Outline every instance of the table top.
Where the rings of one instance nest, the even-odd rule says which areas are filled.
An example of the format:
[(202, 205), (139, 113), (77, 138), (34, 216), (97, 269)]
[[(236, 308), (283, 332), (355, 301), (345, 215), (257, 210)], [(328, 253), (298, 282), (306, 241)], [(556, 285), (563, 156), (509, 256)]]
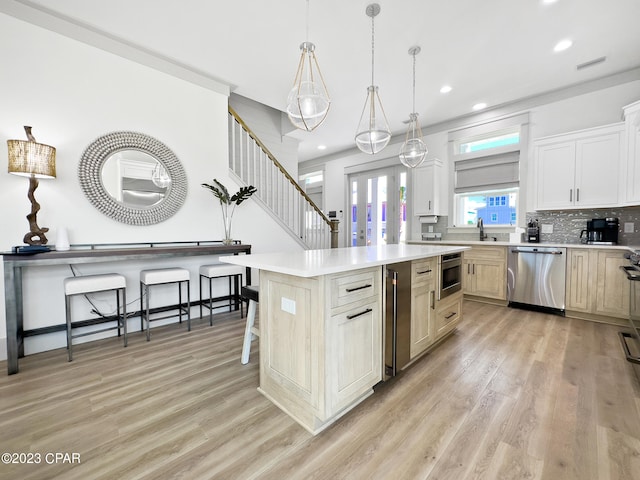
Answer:
[(252, 245), (244, 244), (225, 245), (219, 242), (197, 241), (199, 242), (173, 242), (151, 243), (112, 244), (90, 245), (74, 245), (69, 250), (44, 252), (32, 254), (25, 254), (10, 252), (0, 252), (5, 263), (11, 263), (19, 265), (41, 265), (81, 261), (112, 261), (124, 259), (131, 260), (153, 256), (161, 257), (199, 255), (209, 255), (243, 253), (250, 253)]
[(254, 254), (246, 256), (224, 256), (219, 258), (220, 261), (253, 268), (302, 277), (312, 277), (355, 270), (374, 266), (378, 266), (460, 252), (471, 247), (444, 245), (440, 246), (396, 244), (378, 246), (341, 248)]

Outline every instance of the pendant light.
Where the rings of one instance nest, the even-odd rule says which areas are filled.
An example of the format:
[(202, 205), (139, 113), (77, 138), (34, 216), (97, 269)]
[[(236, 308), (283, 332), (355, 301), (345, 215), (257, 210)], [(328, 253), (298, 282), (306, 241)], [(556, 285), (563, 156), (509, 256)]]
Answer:
[(400, 151), (399, 157), (402, 164), (410, 168), (416, 168), (424, 162), (428, 150), (422, 139), (423, 136), (416, 111), (415, 104), (415, 74), (416, 56), (422, 49), (418, 46), (414, 46), (409, 49), (408, 53), (413, 56), (413, 113), (410, 114), (410, 120), (405, 139)]
[(378, 88), (374, 83), (374, 19), (380, 12), (380, 4), (369, 4), (366, 9), (367, 16), (371, 17), (372, 31), (372, 79), (371, 84), (367, 89), (367, 96), (362, 113), (355, 138), (357, 147), (363, 152), (369, 154), (375, 154), (383, 150), (389, 142), (391, 137), (391, 133), (378, 92)]
[(300, 45), (301, 55), (293, 86), (288, 96), (286, 110), (291, 123), (300, 130), (312, 131), (324, 122), (330, 106), (330, 99), (315, 54), (315, 45), (308, 41), (309, 7), (309, 0), (307, 0), (307, 40)]

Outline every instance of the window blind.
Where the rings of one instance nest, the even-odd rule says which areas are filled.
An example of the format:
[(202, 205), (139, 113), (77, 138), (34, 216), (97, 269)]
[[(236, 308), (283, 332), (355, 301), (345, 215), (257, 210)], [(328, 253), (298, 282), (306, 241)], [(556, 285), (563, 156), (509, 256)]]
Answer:
[(517, 187), (519, 186), (519, 152), (509, 152), (506, 153), (471, 159), (455, 161), (454, 165), (455, 177), (454, 189), (455, 193), (462, 193), (475, 191), (494, 190)]

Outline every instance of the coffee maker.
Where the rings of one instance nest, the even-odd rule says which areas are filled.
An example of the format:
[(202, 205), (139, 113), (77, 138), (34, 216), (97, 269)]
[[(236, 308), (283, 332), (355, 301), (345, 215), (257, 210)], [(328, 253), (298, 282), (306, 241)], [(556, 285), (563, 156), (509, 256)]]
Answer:
[(606, 218), (604, 219), (594, 219), (587, 221), (587, 229), (581, 232), (581, 240), (586, 233), (586, 238), (582, 241), (588, 244), (616, 245), (618, 241), (619, 222), (618, 218)]

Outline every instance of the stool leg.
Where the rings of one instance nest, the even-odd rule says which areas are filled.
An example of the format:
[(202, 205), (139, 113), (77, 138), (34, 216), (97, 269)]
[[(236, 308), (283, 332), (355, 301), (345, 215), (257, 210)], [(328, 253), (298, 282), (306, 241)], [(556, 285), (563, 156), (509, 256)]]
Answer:
[(213, 310), (212, 289), (212, 279), (213, 278), (209, 277), (209, 301), (208, 299), (209, 316), (210, 326), (212, 326), (213, 322)]
[(178, 286), (179, 300), (179, 323), (182, 323), (182, 315), (183, 311), (182, 306), (182, 282), (177, 282)]
[(147, 341), (150, 341), (150, 327), (149, 306), (149, 286), (145, 284), (144, 287), (145, 294), (146, 300), (146, 308), (145, 312), (146, 326), (146, 333)]
[(66, 295), (65, 298), (65, 311), (66, 315), (67, 333), (67, 339), (68, 361), (71, 362), (72, 360), (72, 341), (71, 322), (70, 301), (70, 297)]
[(202, 286), (203, 276), (201, 275), (199, 275), (199, 288), (200, 308), (200, 318), (202, 318), (203, 311), (202, 296)]
[[(233, 311), (232, 310), (232, 276), (228, 276), (228, 298), (229, 312)], [(234, 275), (234, 279), (236, 278)]]
[[(122, 317), (124, 337), (124, 347), (127, 347), (128, 343), (127, 329), (126, 298), (126, 288), (121, 288), (122, 294)], [(116, 295), (118, 295), (118, 292), (116, 292)]]
[(140, 297), (140, 332), (144, 331), (144, 316), (143, 295), (143, 284), (141, 281), (139, 285), (140, 294), (139, 299)]
[(256, 302), (250, 299), (249, 303), (243, 345), (241, 359), (241, 364), (247, 364), (249, 360), (252, 336), (251, 328), (254, 326), (256, 309)]
[(190, 281), (188, 280), (186, 281), (187, 291), (187, 302), (186, 300), (187, 306), (187, 317), (188, 331), (191, 331), (191, 327), (190, 306)]

